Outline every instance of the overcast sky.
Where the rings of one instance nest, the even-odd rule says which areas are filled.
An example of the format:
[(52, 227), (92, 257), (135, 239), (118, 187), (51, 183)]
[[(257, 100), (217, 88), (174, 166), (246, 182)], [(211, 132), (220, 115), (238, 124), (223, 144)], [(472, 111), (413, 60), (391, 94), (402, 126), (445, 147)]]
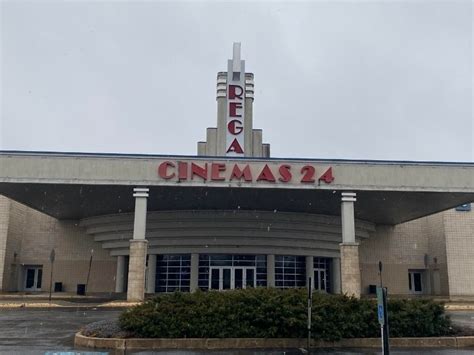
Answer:
[(465, 161), (474, 161), (473, 89), (473, 6), (471, 1), (441, 1), (272, 2), (118, 2), (110, 1), (40, 2), (2, 1), (1, 6), (1, 90), (0, 149), (196, 155), (196, 142), (205, 139), (205, 128), (216, 125), (215, 79), (217, 71), (225, 71), (227, 61), (232, 55), (232, 42), (240, 40), (247, 71), (255, 74), (254, 128), (263, 128), (264, 141), (270, 143), (272, 157), (294, 157)]

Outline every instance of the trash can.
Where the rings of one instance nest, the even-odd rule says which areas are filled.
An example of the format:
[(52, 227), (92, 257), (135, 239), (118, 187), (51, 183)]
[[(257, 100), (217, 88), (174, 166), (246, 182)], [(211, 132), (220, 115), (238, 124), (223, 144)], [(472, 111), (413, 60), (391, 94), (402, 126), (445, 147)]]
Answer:
[(86, 291), (86, 285), (84, 284), (77, 284), (77, 295), (85, 295)]
[(63, 292), (63, 286), (62, 282), (55, 282), (54, 287), (54, 292)]

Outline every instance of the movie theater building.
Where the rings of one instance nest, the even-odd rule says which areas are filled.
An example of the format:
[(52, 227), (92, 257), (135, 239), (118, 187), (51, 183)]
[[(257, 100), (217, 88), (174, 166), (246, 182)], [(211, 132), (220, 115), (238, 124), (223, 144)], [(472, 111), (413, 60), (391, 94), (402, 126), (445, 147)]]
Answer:
[(128, 300), (142, 300), (145, 294), (176, 291), (221, 290), (254, 287), (306, 287), (310, 276), (313, 288), (322, 292), (362, 295), (370, 293), (379, 281), (378, 262), (383, 261), (383, 280), (392, 295), (428, 295), (458, 298), (474, 296), (474, 212), (470, 210), (470, 202), (474, 201), (474, 163), (452, 163), (270, 158), (270, 145), (262, 142), (262, 130), (253, 128), (254, 76), (247, 72), (237, 43), (226, 71), (217, 74), (217, 127), (207, 129), (205, 141), (197, 143), (197, 156), (63, 153), (0, 151), (0, 290), (7, 292), (48, 292), (50, 285), (58, 292), (76, 293), (79, 285), (90, 293), (126, 294)]

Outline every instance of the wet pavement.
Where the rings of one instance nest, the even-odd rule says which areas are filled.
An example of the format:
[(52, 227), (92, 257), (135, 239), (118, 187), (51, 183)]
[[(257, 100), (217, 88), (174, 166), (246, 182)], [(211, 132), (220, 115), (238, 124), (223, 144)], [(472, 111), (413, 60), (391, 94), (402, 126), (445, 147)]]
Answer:
[(83, 326), (89, 323), (105, 319), (118, 317), (122, 310), (117, 310), (87, 309), (80, 307), (75, 309), (73, 308), (30, 309), (26, 308), (14, 309), (0, 309), (0, 354), (10, 354), (14, 352), (29, 354), (43, 354), (48, 351), (71, 350), (74, 348), (73, 341), (73, 335)]
[[(117, 355), (124, 352), (116, 351), (81, 349), (74, 349), (73, 340), (74, 333), (86, 324), (103, 319), (117, 318), (122, 311), (117, 309), (90, 308), (79, 307), (73, 308), (31, 309), (26, 308), (8, 309), (0, 309), (0, 354), (104, 354)], [(217, 351), (213, 352), (207, 351), (170, 351), (160, 352), (160, 354), (186, 355), (211, 354), (216, 355), (220, 354), (233, 355), (255, 355), (260, 354), (270, 355), (285, 354), (289, 355), (303, 354), (301, 350), (296, 349), (289, 351), (277, 351), (273, 350), (259, 351)], [(461, 355), (474, 354), (474, 349), (468, 350), (447, 349), (439, 350), (429, 349), (395, 350), (391, 354), (413, 355), (418, 354), (451, 355)], [(328, 354), (339, 355), (362, 354), (382, 354), (372, 349), (336, 350), (325, 349), (311, 352), (311, 354)], [(474, 328), (474, 312), (463, 312), (450, 312), (454, 323)], [(127, 354), (153, 354), (159, 352), (143, 351), (127, 352)]]
[(447, 312), (450, 316), (453, 323), (458, 326), (466, 328), (474, 329), (474, 311), (451, 311)]

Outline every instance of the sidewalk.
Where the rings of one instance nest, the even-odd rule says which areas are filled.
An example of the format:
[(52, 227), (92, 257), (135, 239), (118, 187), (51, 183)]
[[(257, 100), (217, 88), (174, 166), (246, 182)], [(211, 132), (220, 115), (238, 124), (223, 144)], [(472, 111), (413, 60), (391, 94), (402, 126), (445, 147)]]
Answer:
[[(80, 296), (74, 293), (53, 293), (51, 297), (51, 302), (49, 302), (49, 293), (45, 292), (39, 292), (37, 293), (0, 293), (0, 308), (24, 308), (22, 307), (35, 308), (64, 307), (76, 308), (80, 307), (85, 308), (103, 307), (118, 308), (124, 308), (134, 306), (140, 302), (126, 302), (126, 294), (116, 294), (112, 293), (102, 294), (93, 294), (84, 296)], [(445, 302), (445, 309), (449, 311), (474, 311), (474, 299), (449, 301), (448, 299), (438, 298), (434, 300)]]
[(51, 301), (49, 301), (49, 293), (39, 292), (41, 293), (0, 293), (0, 308), (48, 308), (52, 307), (75, 308), (93, 308), (102, 307), (117, 308), (130, 307), (139, 303), (134, 303), (126, 302), (124, 295), (115, 295), (105, 294), (96, 294), (81, 296), (75, 294), (61, 293), (53, 293), (51, 296)]

